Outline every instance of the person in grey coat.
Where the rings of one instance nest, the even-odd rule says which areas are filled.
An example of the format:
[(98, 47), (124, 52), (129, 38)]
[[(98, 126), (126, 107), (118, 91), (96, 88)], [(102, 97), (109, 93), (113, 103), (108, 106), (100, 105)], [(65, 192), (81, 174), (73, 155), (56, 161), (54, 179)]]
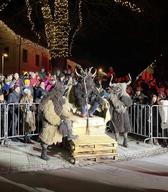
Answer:
[(131, 79), (130, 77), (130, 81), (126, 83), (113, 83), (113, 85), (110, 81), (110, 86), (111, 90), (110, 95), (110, 109), (112, 126), (113, 126), (115, 133), (116, 140), (118, 140), (119, 134), (120, 133), (122, 133), (124, 136), (123, 145), (124, 147), (128, 147), (128, 141), (127, 136), (131, 129), (131, 126), (129, 116), (128, 109), (132, 104), (132, 100), (131, 98), (126, 91), (127, 85), (129, 85), (131, 83)]

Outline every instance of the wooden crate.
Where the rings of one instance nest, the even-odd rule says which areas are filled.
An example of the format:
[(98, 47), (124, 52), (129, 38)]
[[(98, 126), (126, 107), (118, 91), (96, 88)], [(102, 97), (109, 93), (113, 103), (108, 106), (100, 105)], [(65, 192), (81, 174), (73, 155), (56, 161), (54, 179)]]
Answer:
[(76, 159), (74, 160), (81, 159), (93, 159), (97, 161), (99, 161), (109, 159), (115, 159), (117, 155), (117, 142), (108, 136), (106, 135), (84, 135), (86, 136), (82, 136), (78, 139), (74, 141), (74, 149), (72, 153), (72, 156)]

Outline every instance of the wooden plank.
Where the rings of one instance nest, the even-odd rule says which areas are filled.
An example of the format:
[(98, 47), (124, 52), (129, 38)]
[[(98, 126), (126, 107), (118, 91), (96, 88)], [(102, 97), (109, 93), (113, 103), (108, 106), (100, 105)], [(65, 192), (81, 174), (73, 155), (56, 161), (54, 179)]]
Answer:
[(102, 147), (103, 148), (99, 147), (101, 148), (91, 148), (89, 147), (85, 148), (75, 147), (75, 152), (88, 151), (101, 151), (112, 150), (116, 150), (116, 148), (114, 147), (110, 147), (106, 148)]
[(117, 154), (105, 153), (107, 154), (97, 154), (91, 155), (93, 154), (87, 155), (82, 155), (74, 156), (75, 161), (76, 160), (80, 160), (84, 159), (87, 160), (91, 160), (89, 159), (94, 160), (100, 162), (100, 161), (115, 160), (117, 158)]
[(90, 154), (95, 154), (93, 155), (98, 154), (102, 154), (100, 155), (108, 153), (112, 155), (113, 154), (117, 154), (116, 151), (117, 150), (103, 150), (101, 151), (102, 150), (98, 151), (91, 150), (93, 151), (89, 150), (91, 151), (75, 151), (74, 150), (73, 155), (79, 156), (77, 155), (86, 155), (86, 156)]
[(90, 157), (97, 157), (110, 156), (114, 156), (115, 155), (116, 157), (117, 153), (105, 153), (103, 154), (84, 154), (74, 155), (74, 157), (82, 158), (83, 157), (89, 158)]
[(99, 144), (101, 145), (92, 144), (88, 145), (88, 144), (83, 145), (85, 144), (81, 145), (75, 145), (75, 151), (88, 151), (93, 150), (98, 151), (103, 150), (107, 150), (111, 149), (112, 150), (116, 149), (116, 146), (113, 144), (104, 145), (103, 143), (103, 145)]
[(79, 144), (75, 143), (75, 147), (78, 148), (88, 148), (86, 147), (91, 148), (104, 148), (102, 147), (106, 148), (113, 147), (113, 148), (117, 146), (117, 144), (115, 143), (101, 143), (97, 144), (93, 143), (87, 144)]

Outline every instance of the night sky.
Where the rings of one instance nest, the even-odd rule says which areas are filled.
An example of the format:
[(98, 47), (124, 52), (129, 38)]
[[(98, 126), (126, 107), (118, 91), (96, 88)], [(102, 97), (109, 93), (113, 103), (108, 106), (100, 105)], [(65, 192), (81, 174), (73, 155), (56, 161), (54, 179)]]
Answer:
[[(168, 14), (167, 0), (135, 0), (129, 2), (134, 2), (137, 6), (144, 10), (142, 14), (118, 4), (111, 0), (83, 0), (82, 7), (83, 24), (82, 27), (76, 36), (73, 43), (72, 56), (78, 60), (85, 60), (96, 66), (104, 66), (107, 70), (108, 66), (113, 66), (120, 76), (130, 71), (131, 72), (137, 74), (150, 64), (153, 60), (157, 59), (159, 62), (159, 57), (162, 53), (166, 58), (168, 45), (168, 40), (167, 36), (168, 32), (166, 29)], [(8, 7), (2, 12), (0, 12), (0, 19), (1, 19), (18, 34), (29, 39), (37, 42), (46, 47), (46, 38), (44, 30), (44, 24), (38, 1), (29, 1), (33, 3), (33, 14), (32, 18), (36, 25), (36, 30), (40, 33), (42, 38), (40, 42), (38, 42), (34, 34), (31, 30), (31, 26), (27, 17), (27, 12), (24, 0), (12, 0)], [(78, 11), (77, 0), (69, 0), (70, 14), (70, 18), (72, 29), (71, 36), (78, 22)], [(1, 4), (6, 0), (1, 0)]]

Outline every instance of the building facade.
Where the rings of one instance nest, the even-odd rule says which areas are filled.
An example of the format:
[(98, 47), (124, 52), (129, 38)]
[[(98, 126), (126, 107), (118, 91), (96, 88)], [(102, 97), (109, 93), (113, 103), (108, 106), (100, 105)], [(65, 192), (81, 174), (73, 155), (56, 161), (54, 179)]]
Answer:
[[(29, 40), (25, 39), (18, 35), (13, 32), (4, 22), (0, 21), (0, 54), (1, 58), (0, 67), (0, 73), (7, 74), (18, 72), (21, 73), (24, 71), (38, 71), (42, 68), (46, 68), (46, 71), (51, 71), (50, 58), (49, 50), (37, 44), (32, 42)], [(4, 53), (7, 53), (8, 57), (2, 58)]]

